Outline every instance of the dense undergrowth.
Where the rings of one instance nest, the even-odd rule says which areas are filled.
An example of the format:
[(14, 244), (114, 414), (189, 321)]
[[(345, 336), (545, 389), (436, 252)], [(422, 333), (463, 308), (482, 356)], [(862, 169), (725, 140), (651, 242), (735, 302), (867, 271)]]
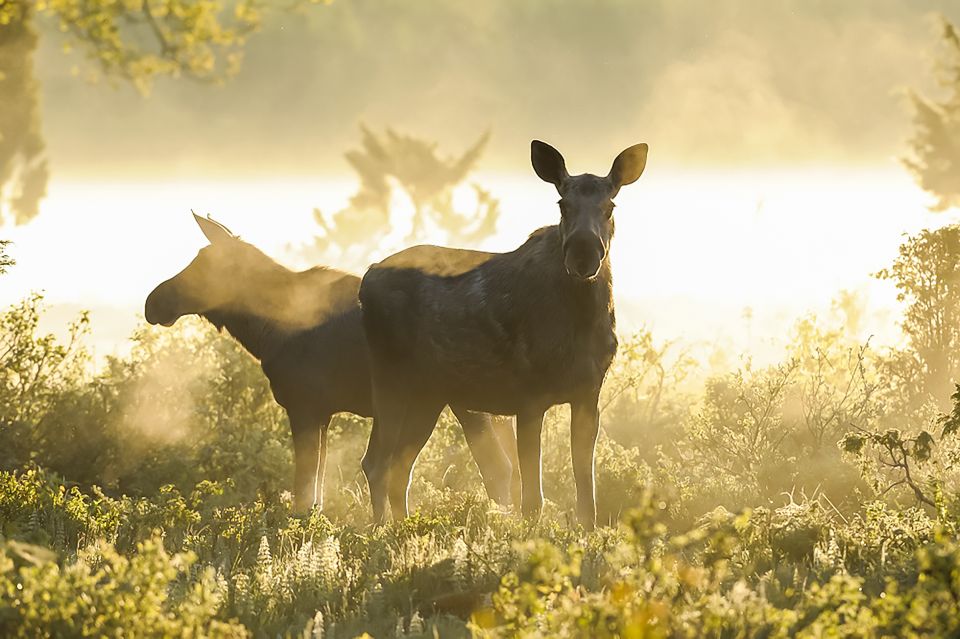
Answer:
[[(323, 513), (292, 517), (289, 490), (292, 471), (288, 426), (255, 362), (230, 339), (199, 321), (182, 321), (175, 330), (140, 329), (129, 354), (93, 366), (83, 345), (88, 319), (82, 315), (60, 340), (39, 330), (43, 302), (34, 296), (0, 314), (0, 636), (266, 636), (349, 637), (438, 636), (811, 637), (956, 636), (960, 631), (960, 546), (956, 545), (959, 395), (949, 398), (949, 380), (957, 379), (956, 328), (933, 336), (923, 333), (922, 313), (960, 306), (947, 286), (926, 312), (896, 264), (924, 268), (924, 252), (908, 242), (890, 273), (911, 310), (906, 347), (881, 354), (864, 343), (850, 297), (833, 318), (805, 318), (796, 324), (783, 364), (758, 369), (746, 363), (734, 372), (706, 371), (676, 345), (659, 344), (648, 332), (626, 337), (603, 394), (604, 424), (597, 455), (599, 531), (587, 535), (574, 525), (567, 413), (562, 407), (549, 413), (544, 435), (545, 513), (535, 524), (488, 502), (458, 427), (447, 413), (418, 462), (411, 494), (416, 514), (404, 521), (373, 528), (359, 461), (370, 426), (362, 419), (340, 415), (333, 426)], [(948, 227), (923, 241), (957, 242), (958, 230)]]

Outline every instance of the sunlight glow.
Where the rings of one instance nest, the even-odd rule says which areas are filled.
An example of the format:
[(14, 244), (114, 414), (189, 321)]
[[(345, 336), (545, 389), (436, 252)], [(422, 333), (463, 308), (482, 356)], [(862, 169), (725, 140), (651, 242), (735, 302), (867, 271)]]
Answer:
[[(892, 287), (870, 276), (892, 260), (903, 234), (952, 218), (927, 212), (925, 196), (899, 167), (888, 171), (833, 170), (657, 173), (655, 168), (632, 188), (625, 188), (617, 199), (617, 232), (612, 251), (620, 328), (626, 331), (645, 325), (664, 339), (727, 344), (774, 356), (795, 319), (811, 311), (824, 311), (841, 289), (864, 294), (872, 320), (865, 330), (885, 344), (897, 341)], [(189, 214), (190, 208), (214, 217), (282, 263), (294, 268), (310, 267), (296, 251), (318, 231), (309, 214), (314, 206), (330, 212), (344, 207), (353, 185), (349, 180), (299, 181), (113, 184), (54, 182), (40, 218), (11, 232), (17, 266), (0, 281), (0, 303), (13, 303), (41, 281), (51, 304), (68, 309), (90, 308), (117, 321), (94, 322), (101, 353), (124, 340), (152, 287), (182, 269), (205, 243)], [(557, 222), (554, 188), (526, 175), (485, 174), (477, 179), (501, 199), (503, 211), (497, 234), (476, 248), (503, 251), (517, 247), (533, 229)], [(370, 261), (380, 260), (405, 242), (414, 205), (409, 196), (394, 188), (391, 202), (396, 226)], [(471, 210), (477, 197), (467, 185), (453, 194), (456, 211)]]

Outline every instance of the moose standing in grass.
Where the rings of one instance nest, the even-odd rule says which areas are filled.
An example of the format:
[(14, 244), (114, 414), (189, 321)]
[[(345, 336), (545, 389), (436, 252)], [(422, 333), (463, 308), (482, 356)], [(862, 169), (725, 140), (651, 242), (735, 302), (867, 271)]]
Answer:
[(541, 470), (541, 426), (546, 409), (565, 402), (571, 405), (571, 445), (579, 521), (587, 530), (595, 527), (594, 451), (599, 429), (598, 395), (617, 348), (609, 250), (614, 231), (613, 200), (621, 188), (637, 180), (645, 168), (648, 145), (638, 144), (620, 152), (607, 176), (568, 174), (562, 154), (544, 142), (534, 141), (531, 146), (532, 166), (540, 178), (554, 185), (559, 193), (560, 224), (536, 230), (518, 250), (499, 254), (422, 245), (402, 251), (369, 268), (358, 291), (371, 360), (376, 418), (363, 465), (369, 483), (375, 519), (384, 520), (388, 500), (396, 517), (407, 516), (407, 491), (414, 462), (434, 428), (437, 417), (446, 403), (497, 414), (516, 415), (523, 514), (536, 518), (542, 509)]
[[(332, 414), (348, 412), (367, 417), (373, 416), (370, 375), (365, 338), (358, 303), (359, 277), (330, 268), (318, 267), (297, 273), (286, 269), (215, 221), (193, 215), (209, 243), (183, 271), (157, 286), (146, 299), (145, 316), (149, 324), (173, 325), (182, 315), (201, 315), (219, 329), (225, 328), (257, 360), (268, 378), (275, 400), (287, 411), (292, 431), (295, 458), (294, 509), (300, 513), (322, 503), (323, 479), (327, 453), (327, 431)], [(502, 505), (511, 503), (513, 468), (510, 458), (515, 445), (510, 424), (494, 424), (489, 416), (452, 406), (479, 468), (488, 494)]]

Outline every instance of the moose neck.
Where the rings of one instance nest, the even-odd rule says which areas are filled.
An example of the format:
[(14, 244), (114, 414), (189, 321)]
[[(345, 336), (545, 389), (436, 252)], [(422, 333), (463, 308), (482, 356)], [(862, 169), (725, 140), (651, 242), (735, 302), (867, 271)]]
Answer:
[(277, 350), (282, 340), (282, 335), (279, 327), (268, 318), (252, 313), (239, 310), (213, 310), (200, 314), (218, 329), (226, 329), (253, 357), (262, 362)]
[(245, 349), (262, 362), (268, 359), (281, 348), (287, 339), (312, 329), (355, 306), (359, 279), (336, 270), (319, 267), (300, 272), (293, 272), (277, 264), (275, 269), (248, 285), (237, 299), (229, 305), (201, 314), (218, 328), (225, 328)]
[(538, 281), (553, 281), (567, 289), (574, 298), (581, 301), (577, 306), (585, 314), (588, 321), (602, 314), (609, 314), (612, 323), (614, 319), (614, 305), (612, 291), (612, 277), (609, 252), (604, 258), (597, 276), (591, 280), (580, 280), (568, 274), (563, 263), (562, 239), (558, 226), (550, 226), (535, 232), (521, 250), (529, 246), (529, 250), (543, 253), (538, 261), (549, 273), (537, 272), (529, 274)]
[(567, 275), (576, 294), (583, 301), (582, 305), (578, 305), (583, 314), (582, 320), (591, 324), (601, 318), (609, 317), (610, 327), (615, 330), (615, 311), (612, 290), (612, 275), (609, 260), (609, 256), (605, 256), (598, 274), (593, 280), (585, 281), (575, 279), (571, 276)]

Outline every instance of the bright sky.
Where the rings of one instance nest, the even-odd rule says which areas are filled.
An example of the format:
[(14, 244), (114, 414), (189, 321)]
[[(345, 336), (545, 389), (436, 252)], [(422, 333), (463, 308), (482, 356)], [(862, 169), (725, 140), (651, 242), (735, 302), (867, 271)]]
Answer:
[[(841, 289), (855, 290), (866, 297), (868, 312), (866, 331), (882, 344), (895, 341), (898, 314), (892, 287), (869, 276), (892, 261), (903, 234), (956, 219), (926, 211), (927, 199), (900, 166), (882, 170), (835, 169), (762, 171), (658, 172), (654, 164), (637, 184), (625, 188), (617, 198), (617, 232), (612, 253), (621, 329), (650, 326), (659, 339), (680, 339), (689, 344), (718, 344), (735, 352), (750, 351), (761, 361), (774, 361), (795, 320), (808, 311), (824, 312)], [(92, 309), (93, 343), (98, 355), (124, 351), (126, 338), (141, 317), (144, 298), (155, 285), (182, 269), (205, 243), (188, 212), (208, 213), (289, 267), (306, 267), (290, 246), (306, 243), (316, 229), (310, 215), (314, 206), (330, 212), (341, 208), (355, 187), (350, 180), (142, 183), (113, 184), (54, 180), (40, 216), (27, 226), (8, 229), (17, 266), (0, 279), (0, 304), (13, 303), (32, 290), (44, 290), (52, 307), (45, 327), (58, 331), (78, 309)], [(476, 178), (501, 199), (503, 211), (498, 234), (481, 248), (507, 251), (521, 243), (533, 229), (557, 222), (556, 192), (532, 175), (485, 174)], [(394, 203), (402, 219), (405, 202)], [(752, 309), (752, 320), (743, 319), (745, 308)]]

